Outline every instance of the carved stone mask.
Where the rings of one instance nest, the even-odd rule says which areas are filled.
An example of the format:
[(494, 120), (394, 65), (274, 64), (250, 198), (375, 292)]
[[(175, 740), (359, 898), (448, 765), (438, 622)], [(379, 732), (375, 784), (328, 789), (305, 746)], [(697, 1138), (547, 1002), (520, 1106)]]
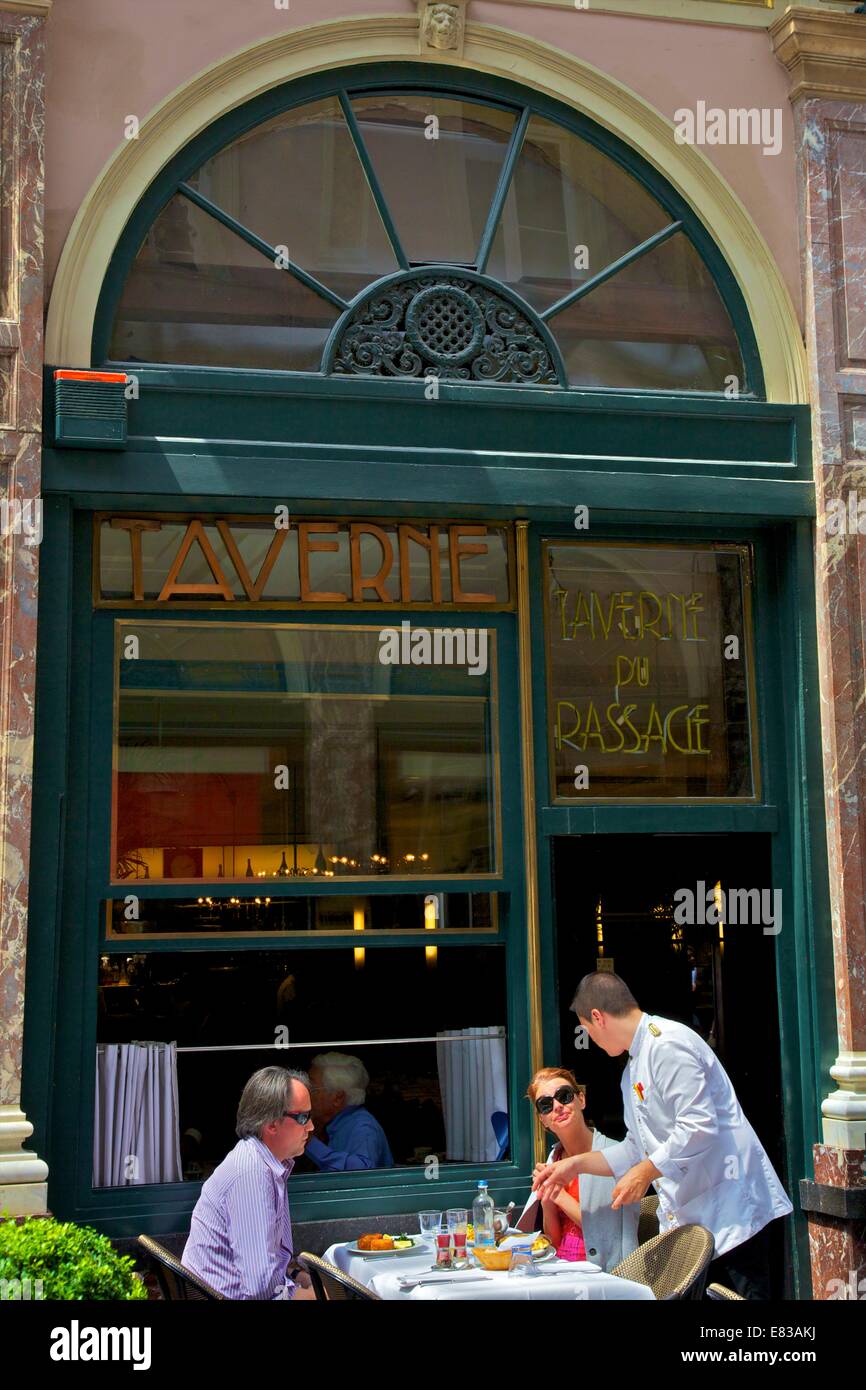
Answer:
[(460, 10), (458, 6), (446, 3), (438, 3), (428, 7), (426, 27), (426, 41), (430, 46), (439, 50), (457, 49), (461, 37), (462, 21)]

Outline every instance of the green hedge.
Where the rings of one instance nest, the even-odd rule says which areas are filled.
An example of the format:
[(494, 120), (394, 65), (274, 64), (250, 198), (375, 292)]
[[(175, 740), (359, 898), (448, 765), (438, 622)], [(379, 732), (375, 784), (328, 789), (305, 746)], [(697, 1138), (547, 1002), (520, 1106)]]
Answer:
[(30, 1218), (19, 1224), (12, 1220), (0, 1221), (0, 1300), (34, 1299), (57, 1300), (140, 1300), (148, 1297), (143, 1281), (134, 1271), (134, 1260), (118, 1254), (108, 1238), (89, 1227), (57, 1222), (50, 1218)]

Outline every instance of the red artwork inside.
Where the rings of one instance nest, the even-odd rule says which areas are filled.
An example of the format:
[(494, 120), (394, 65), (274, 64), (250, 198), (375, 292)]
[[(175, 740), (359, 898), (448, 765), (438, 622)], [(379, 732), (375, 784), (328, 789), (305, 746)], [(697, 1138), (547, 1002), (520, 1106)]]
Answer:
[[(139, 848), (162, 847), (175, 853), (206, 845), (258, 843), (261, 835), (263, 791), (269, 783), (259, 774), (162, 773), (119, 773), (117, 780), (117, 857)], [(181, 876), (166, 869), (165, 877)]]

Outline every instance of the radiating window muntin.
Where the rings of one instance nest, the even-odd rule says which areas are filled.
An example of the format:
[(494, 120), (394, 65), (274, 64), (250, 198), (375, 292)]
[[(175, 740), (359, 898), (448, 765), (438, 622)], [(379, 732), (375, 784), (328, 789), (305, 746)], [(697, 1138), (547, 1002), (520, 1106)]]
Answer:
[[(487, 274), (523, 297), (556, 336), (572, 387), (750, 394), (751, 384), (729, 308), (692, 236), (708, 243), (692, 215), (661, 187), (652, 192), (587, 129), (582, 134), (531, 107), (461, 91), (386, 86), (338, 93), (301, 104), (236, 137), (181, 179), (174, 203), (188, 206), (187, 263), (166, 265), (165, 208), (144, 238), (116, 312), (110, 348), (111, 359), (319, 373), (324, 344), (347, 305), (394, 269), (448, 264)], [(205, 233), (200, 218), (212, 222), (237, 245), (217, 260), (218, 233)], [(293, 173), (308, 180), (302, 200), (286, 197)], [(751, 368), (757, 357), (750, 341), (745, 354)], [(206, 283), (196, 286), (192, 264)]]

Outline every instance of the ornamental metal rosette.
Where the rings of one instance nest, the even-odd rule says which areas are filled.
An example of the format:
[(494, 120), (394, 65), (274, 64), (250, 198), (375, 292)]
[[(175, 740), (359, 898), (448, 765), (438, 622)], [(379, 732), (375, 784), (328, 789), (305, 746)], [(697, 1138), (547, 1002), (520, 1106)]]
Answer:
[(425, 266), (386, 277), (364, 291), (337, 322), (326, 344), (322, 366), (324, 374), (423, 379), (432, 376), (448, 381), (472, 383), (538, 384), (566, 387), (567, 378), (560, 351), (549, 329), (527, 303), (500, 283), (478, 273), (449, 266)]

